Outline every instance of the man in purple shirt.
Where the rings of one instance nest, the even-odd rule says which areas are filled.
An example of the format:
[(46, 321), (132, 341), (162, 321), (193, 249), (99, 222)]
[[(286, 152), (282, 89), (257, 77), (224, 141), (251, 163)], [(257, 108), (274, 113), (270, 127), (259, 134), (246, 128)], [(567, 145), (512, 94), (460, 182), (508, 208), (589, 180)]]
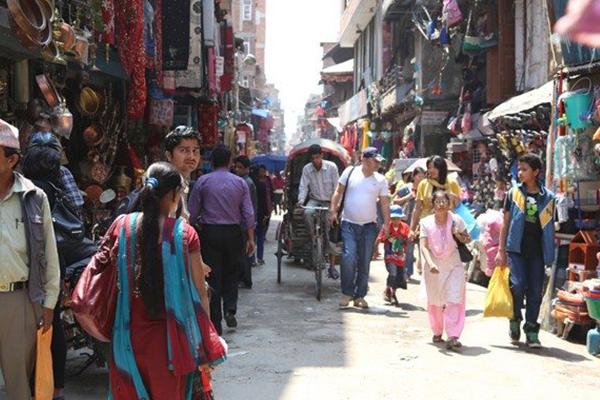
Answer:
[[(211, 158), (214, 171), (199, 178), (194, 187), (189, 200), (189, 209), (192, 223), (197, 224), (200, 228), (201, 248), (204, 261), (213, 269), (208, 281), (213, 291), (211, 298), (211, 318), (219, 334), (223, 333), (221, 324), (224, 310), (227, 326), (231, 328), (237, 327), (236, 315), (238, 292), (238, 284), (242, 266), (240, 262), (243, 255), (244, 239), (242, 235), (247, 235), (245, 252), (248, 256), (254, 252), (254, 235), (255, 217), (248, 186), (243, 179), (229, 172), (231, 153), (225, 146), (218, 146), (213, 150)], [(251, 227), (243, 232), (242, 227)]]

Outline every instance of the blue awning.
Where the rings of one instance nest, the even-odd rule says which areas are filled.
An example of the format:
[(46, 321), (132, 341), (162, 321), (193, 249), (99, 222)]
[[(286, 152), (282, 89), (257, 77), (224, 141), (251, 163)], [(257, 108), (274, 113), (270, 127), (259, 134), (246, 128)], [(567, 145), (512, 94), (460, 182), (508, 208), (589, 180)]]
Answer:
[(269, 172), (277, 172), (285, 170), (286, 165), (288, 157), (279, 155), (260, 155), (252, 158), (251, 163), (259, 165), (265, 165), (265, 166)]

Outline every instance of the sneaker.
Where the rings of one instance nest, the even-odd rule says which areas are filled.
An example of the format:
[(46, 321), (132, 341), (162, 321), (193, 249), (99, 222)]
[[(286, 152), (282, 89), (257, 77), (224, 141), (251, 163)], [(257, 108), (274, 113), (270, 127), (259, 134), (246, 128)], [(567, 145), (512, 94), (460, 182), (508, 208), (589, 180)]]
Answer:
[(526, 335), (526, 345), (530, 348), (534, 349), (538, 349), (542, 347), (541, 343), (539, 340), (538, 336), (538, 332), (527, 332)]
[(351, 300), (352, 302), (352, 297), (350, 296), (342, 295), (341, 299), (339, 303), (339, 307), (341, 308), (345, 308), (349, 307)]
[(258, 259), (260, 260), (257, 260), (258, 265), (265, 265), (265, 261), (262, 259)]
[(225, 319), (226, 323), (229, 328), (236, 328), (237, 326), (237, 321), (234, 314), (232, 313), (227, 313), (225, 317)]
[(520, 321), (516, 320), (510, 320), (509, 330), (509, 334), (511, 341), (512, 344), (518, 344), (520, 340), (521, 331), (520, 330)]
[(368, 309), (369, 307), (368, 303), (366, 302), (364, 298), (358, 298), (354, 300), (354, 305), (355, 307), (364, 309)]
[(443, 343), (444, 341), (442, 335), (434, 335), (432, 339), (432, 342), (435, 343)]

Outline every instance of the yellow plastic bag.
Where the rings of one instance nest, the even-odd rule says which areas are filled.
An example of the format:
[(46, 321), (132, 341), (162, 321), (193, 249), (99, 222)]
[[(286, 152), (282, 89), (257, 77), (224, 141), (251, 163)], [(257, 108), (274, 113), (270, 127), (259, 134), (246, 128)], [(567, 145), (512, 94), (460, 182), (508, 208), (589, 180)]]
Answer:
[(513, 301), (509, 286), (509, 279), (510, 269), (507, 267), (496, 267), (488, 286), (483, 313), (484, 317), (499, 317), (512, 318), (514, 314), (513, 307)]
[(52, 360), (51, 348), (52, 334), (52, 327), (45, 333), (43, 333), (43, 329), (38, 329), (37, 334), (36, 366), (35, 369), (35, 400), (52, 400), (54, 392), (54, 384)]

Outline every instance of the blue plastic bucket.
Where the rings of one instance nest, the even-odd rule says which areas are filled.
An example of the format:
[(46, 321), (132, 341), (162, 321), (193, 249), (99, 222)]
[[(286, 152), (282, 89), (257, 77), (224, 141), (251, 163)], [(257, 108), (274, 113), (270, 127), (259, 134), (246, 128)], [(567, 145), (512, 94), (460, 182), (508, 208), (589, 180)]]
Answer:
[[(591, 79), (590, 81), (590, 88), (569, 91), (564, 93), (559, 97), (559, 101), (563, 101), (567, 118), (568, 126), (572, 129), (586, 129), (590, 124), (589, 116), (593, 98), (591, 87)], [(578, 80), (573, 86), (574, 87), (582, 80)]]

